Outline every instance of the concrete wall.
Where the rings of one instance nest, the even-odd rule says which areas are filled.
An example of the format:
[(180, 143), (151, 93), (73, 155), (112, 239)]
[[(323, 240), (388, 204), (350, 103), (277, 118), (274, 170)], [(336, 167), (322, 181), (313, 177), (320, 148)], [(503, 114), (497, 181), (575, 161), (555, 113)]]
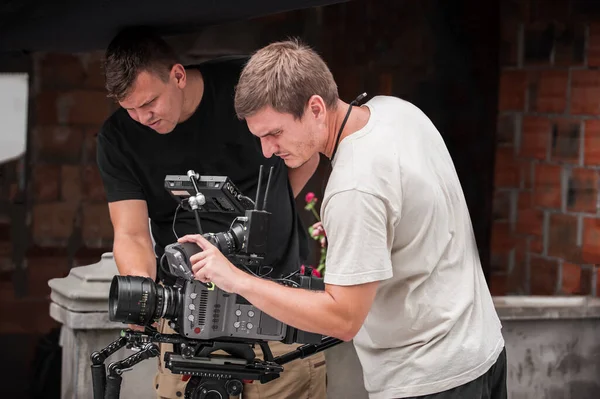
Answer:
[[(507, 380), (509, 399), (595, 399), (600, 397), (600, 300), (580, 297), (496, 297), (495, 304), (503, 324), (503, 334), (506, 342), (508, 367)], [(352, 344), (346, 343), (328, 350), (327, 357), (328, 363), (329, 399), (368, 399), (362, 383), (361, 369)]]

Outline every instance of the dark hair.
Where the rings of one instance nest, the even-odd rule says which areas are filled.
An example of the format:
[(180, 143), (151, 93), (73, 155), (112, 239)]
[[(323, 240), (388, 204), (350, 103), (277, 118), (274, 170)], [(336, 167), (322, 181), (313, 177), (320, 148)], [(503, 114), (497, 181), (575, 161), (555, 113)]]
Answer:
[(173, 49), (157, 34), (149, 28), (136, 27), (134, 28), (127, 28), (118, 33), (112, 40), (106, 50), (104, 62), (105, 86), (108, 92), (108, 96), (120, 101), (127, 96), (136, 78), (141, 71), (153, 72), (164, 81), (168, 80), (168, 75), (173, 66), (179, 62), (178, 58)]

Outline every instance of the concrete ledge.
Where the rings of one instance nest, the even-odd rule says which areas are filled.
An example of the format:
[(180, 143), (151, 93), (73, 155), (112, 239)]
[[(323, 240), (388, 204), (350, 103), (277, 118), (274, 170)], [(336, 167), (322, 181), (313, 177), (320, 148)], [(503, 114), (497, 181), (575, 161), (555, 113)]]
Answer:
[(493, 298), (496, 309), (501, 320), (545, 320), (568, 319), (600, 319), (600, 298), (587, 297), (583, 296), (569, 297), (523, 296), (503, 296)]

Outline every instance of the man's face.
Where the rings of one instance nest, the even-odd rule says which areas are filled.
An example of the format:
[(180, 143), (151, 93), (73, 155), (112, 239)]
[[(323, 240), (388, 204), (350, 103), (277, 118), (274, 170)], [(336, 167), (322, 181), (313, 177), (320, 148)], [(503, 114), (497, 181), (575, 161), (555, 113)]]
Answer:
[(267, 159), (274, 155), (281, 157), (289, 168), (296, 168), (301, 166), (309, 160), (313, 155), (319, 151), (317, 141), (319, 125), (311, 113), (307, 109), (301, 119), (294, 119), (293, 115), (288, 113), (281, 113), (276, 111), (270, 107), (266, 107), (246, 119), (249, 130), (256, 136), (260, 138), (263, 154)]
[(161, 134), (171, 133), (181, 118), (183, 102), (183, 88), (185, 84), (185, 79), (179, 79), (181, 75), (176, 72), (176, 65), (170, 72), (166, 82), (161, 79), (156, 73), (149, 71), (143, 71), (139, 73), (128, 96), (118, 103), (127, 110), (132, 119), (142, 124), (151, 128)]

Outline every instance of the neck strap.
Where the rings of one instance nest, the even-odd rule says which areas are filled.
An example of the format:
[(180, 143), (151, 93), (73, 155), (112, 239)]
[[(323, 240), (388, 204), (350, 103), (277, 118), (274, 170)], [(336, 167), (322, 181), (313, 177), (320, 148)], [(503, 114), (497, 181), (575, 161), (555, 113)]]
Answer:
[(359, 102), (367, 96), (367, 93), (365, 92), (356, 97), (349, 105), (347, 112), (338, 132), (336, 136), (335, 141), (334, 148), (330, 159), (332, 162), (337, 151), (339, 144), (341, 135), (343, 130), (352, 110), (353, 105), (358, 105)]

